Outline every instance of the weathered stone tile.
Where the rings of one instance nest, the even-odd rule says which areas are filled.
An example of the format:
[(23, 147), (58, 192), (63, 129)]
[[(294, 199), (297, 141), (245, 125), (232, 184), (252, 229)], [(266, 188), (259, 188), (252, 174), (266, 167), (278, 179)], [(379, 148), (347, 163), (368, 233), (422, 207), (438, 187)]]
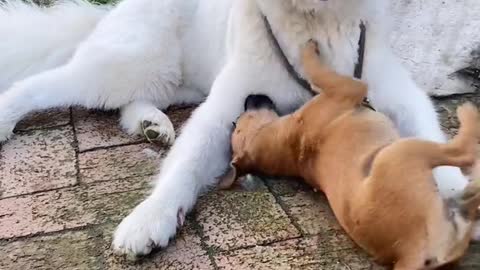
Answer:
[(74, 139), (73, 131), (71, 127), (67, 126), (56, 129), (28, 131), (30, 132), (15, 135), (12, 139), (3, 145), (0, 150), (0, 198), (63, 187), (72, 185), (76, 183), (75, 152), (73, 145)]
[(461, 270), (473, 270), (480, 269), (480, 243), (476, 242), (478, 243), (472, 243), (467, 253), (464, 258), (460, 261), (458, 269)]
[(298, 237), (299, 233), (291, 223), (286, 214), (276, 202), (274, 197), (270, 193), (261, 191), (251, 192), (230, 191), (228, 192), (218, 192), (210, 194), (203, 198), (197, 206), (198, 220), (203, 231), (207, 245), (216, 249), (226, 250), (248, 246), (267, 243), (291, 238)]
[(119, 115), (117, 112), (92, 110), (74, 109), (73, 112), (73, 116), (80, 152), (95, 148), (114, 146), (144, 141), (143, 137), (139, 136), (132, 136), (121, 130), (119, 122)]
[(22, 120), (17, 124), (16, 129), (18, 131), (23, 131), (27, 130), (47, 128), (61, 126), (66, 125), (70, 123), (70, 108), (61, 108), (59, 109), (53, 109), (32, 113), (28, 115)]
[(322, 193), (306, 192), (300, 192), (293, 196), (282, 196), (281, 199), (283, 204), (286, 208), (290, 216), (300, 228), (304, 234), (312, 235), (325, 233), (326, 231), (333, 230), (341, 231), (342, 230), (331, 209), (326, 198)]
[(47, 236), (37, 237), (8, 243), (0, 245), (0, 269), (83, 269), (103, 269), (102, 265), (104, 246), (101, 234), (92, 230), (84, 230), (86, 231), (68, 232)]
[(151, 175), (156, 173), (159, 167), (160, 161), (164, 150), (152, 144), (139, 144), (107, 149), (81, 153), (79, 156), (80, 182), (89, 183), (101, 181), (112, 180)]
[(314, 192), (312, 188), (303, 183), (299, 180), (267, 179), (266, 182), (272, 191), (279, 199), (289, 215), (301, 230), (303, 234), (312, 235), (317, 234), (321, 234), (329, 230), (342, 230), (335, 217), (324, 194), (320, 192)]
[(103, 182), (86, 186), (79, 186), (31, 195), (0, 200), (0, 239), (5, 239), (41, 233), (52, 232), (94, 224), (99, 224), (111, 220), (116, 220), (126, 215), (145, 195), (148, 181), (145, 177), (127, 179), (120, 181)]
[[(156, 251), (151, 255), (140, 259), (134, 262), (126, 260), (125, 257), (114, 256), (109, 248), (105, 253), (106, 259), (106, 268), (114, 270), (127, 269), (132, 270), (139, 269), (180, 269), (194, 269), (203, 270), (214, 269), (206, 251), (202, 249), (200, 238), (196, 233), (192, 225), (191, 221), (187, 221), (185, 226), (181, 230), (176, 239), (172, 241), (166, 249)], [(107, 242), (112, 242), (109, 238)]]
[(368, 257), (354, 246), (349, 240), (334, 234), (327, 234), (327, 235), (302, 238), (279, 242), (265, 246), (258, 246), (246, 249), (241, 249), (230, 252), (221, 253), (214, 256), (216, 263), (220, 269), (315, 269), (370, 269), (372, 265)]

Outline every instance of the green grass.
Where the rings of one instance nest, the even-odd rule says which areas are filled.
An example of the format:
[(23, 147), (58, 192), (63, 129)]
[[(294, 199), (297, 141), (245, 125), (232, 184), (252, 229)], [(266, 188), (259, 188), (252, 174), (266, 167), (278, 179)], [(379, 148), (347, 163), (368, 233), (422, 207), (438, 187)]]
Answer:
[(117, 1), (118, 0), (88, 0), (93, 3), (104, 4), (113, 3)]

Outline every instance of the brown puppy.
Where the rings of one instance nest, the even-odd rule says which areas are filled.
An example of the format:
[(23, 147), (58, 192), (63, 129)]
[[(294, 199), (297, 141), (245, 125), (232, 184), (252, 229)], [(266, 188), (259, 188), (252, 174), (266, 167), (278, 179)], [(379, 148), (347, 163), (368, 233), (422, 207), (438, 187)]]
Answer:
[(457, 111), (461, 124), (459, 134), (447, 144), (441, 144), (415, 139), (400, 139), (391, 121), (384, 115), (360, 106), (368, 87), (362, 82), (337, 74), (319, 62), (315, 44), (311, 41), (303, 52), (303, 62), (306, 73), (313, 87), (322, 92), (296, 112), (281, 118), (275, 113), (273, 103), (265, 96), (249, 96), (246, 101), (246, 112), (239, 118), (232, 136), (233, 157), (230, 170), (221, 180), (221, 188), (229, 187), (239, 176), (249, 173), (257, 173), (281, 176), (300, 176), (311, 186), (324, 192), (339, 222), (356, 243), (384, 264), (393, 264), (396, 270), (432, 269), (457, 261), (464, 253), (468, 246), (476, 210), (480, 203), (480, 182), (472, 182), (461, 197), (447, 201), (442, 199), (437, 191), (432, 174), (432, 168), (444, 165), (456, 166), (464, 168), (472, 166), (475, 160), (475, 149), (479, 135), (478, 112), (471, 104), (462, 105)]

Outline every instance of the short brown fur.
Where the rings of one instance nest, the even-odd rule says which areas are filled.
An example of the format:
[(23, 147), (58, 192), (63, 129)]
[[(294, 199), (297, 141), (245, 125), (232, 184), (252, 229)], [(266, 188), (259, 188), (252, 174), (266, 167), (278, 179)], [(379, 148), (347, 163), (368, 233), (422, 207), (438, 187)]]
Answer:
[(479, 137), (478, 112), (472, 104), (462, 105), (457, 111), (461, 124), (459, 134), (445, 145), (416, 139), (401, 139), (391, 121), (382, 114), (359, 106), (367, 93), (367, 87), (363, 82), (339, 75), (321, 63), (317, 54), (317, 46), (311, 41), (302, 52), (303, 65), (310, 82), (319, 94), (293, 114), (281, 117), (271, 110), (263, 109), (245, 112), (239, 119), (232, 136), (232, 147), (233, 153), (231, 170), (222, 178), (221, 187), (228, 188), (239, 176), (249, 173), (258, 173), (280, 176), (299, 176), (316, 189), (322, 190), (326, 195), (338, 221), (355, 242), (383, 264), (393, 264), (396, 270), (434, 269), (460, 259), (468, 247), (476, 209), (480, 203), (480, 182), (472, 182), (465, 190), (463, 196), (445, 202), (439, 195), (432, 176), (432, 168), (443, 165), (471, 168), (475, 160), (475, 148)]

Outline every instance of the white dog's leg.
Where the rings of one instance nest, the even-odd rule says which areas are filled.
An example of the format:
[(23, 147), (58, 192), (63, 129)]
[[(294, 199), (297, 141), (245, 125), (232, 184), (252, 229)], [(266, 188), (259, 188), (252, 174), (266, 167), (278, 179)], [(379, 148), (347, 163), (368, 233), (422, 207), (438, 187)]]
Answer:
[(150, 140), (160, 140), (164, 143), (169, 145), (173, 143), (175, 138), (175, 133), (173, 125), (167, 115), (166, 115), (151, 102), (145, 101), (135, 101), (123, 107), (122, 106), (120, 123), (124, 130), (130, 134), (145, 135)]
[(163, 247), (167, 245), (170, 238), (175, 235), (177, 227), (183, 224), (185, 214), (192, 208), (199, 193), (206, 188), (217, 183), (216, 177), (220, 176), (228, 166), (229, 156), (229, 140), (232, 127), (232, 123), (242, 110), (246, 91), (252, 87), (244, 84), (253, 81), (248, 77), (243, 76), (243, 72), (237, 72), (231, 70), (222, 72), (214, 83), (211, 93), (205, 102), (196, 110), (188, 121), (162, 165), (161, 172), (157, 180), (156, 186), (150, 196), (133, 210), (131, 214), (123, 220), (115, 232), (113, 246), (116, 251), (121, 253), (148, 254), (153, 247)]
[[(366, 67), (364, 76), (369, 86), (369, 97), (373, 105), (377, 110), (386, 114), (393, 120), (399, 129), (402, 136), (414, 136), (425, 139), (440, 142), (444, 142), (446, 138), (440, 127), (439, 121), (433, 105), (429, 98), (415, 83), (408, 72), (401, 64), (395, 56), (386, 48), (377, 48), (368, 45), (365, 66)], [(445, 197), (451, 197), (457, 195), (464, 189), (468, 182), (459, 169), (455, 167), (439, 167), (434, 170), (435, 178), (441, 194)]]

